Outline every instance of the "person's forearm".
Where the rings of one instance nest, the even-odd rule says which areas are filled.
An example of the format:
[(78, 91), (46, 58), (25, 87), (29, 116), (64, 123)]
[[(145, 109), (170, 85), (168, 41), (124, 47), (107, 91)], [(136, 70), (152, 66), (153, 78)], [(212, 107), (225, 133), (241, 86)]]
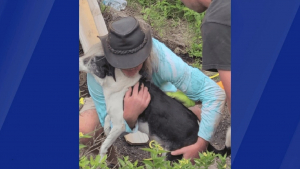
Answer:
[(203, 152), (207, 150), (208, 143), (209, 142), (200, 137), (199, 136), (197, 142), (193, 144), (182, 148), (171, 152), (172, 155), (178, 155), (183, 154), (183, 158), (188, 159), (200, 158), (199, 157), (199, 152)]
[(198, 139), (196, 143), (198, 145), (199, 145), (200, 148), (198, 149), (201, 149), (201, 147), (207, 147), (208, 145), (208, 141), (207, 141), (204, 139), (200, 137), (198, 137)]
[(210, 140), (216, 127), (219, 123), (221, 116), (221, 114), (224, 110), (226, 96), (224, 90), (223, 90), (213, 81), (207, 77), (208, 80), (203, 84), (205, 86), (203, 90), (205, 90), (205, 91), (202, 96), (202, 98), (206, 98), (202, 101), (201, 116), (201, 123), (200, 121), (198, 136), (203, 138), (206, 140)]

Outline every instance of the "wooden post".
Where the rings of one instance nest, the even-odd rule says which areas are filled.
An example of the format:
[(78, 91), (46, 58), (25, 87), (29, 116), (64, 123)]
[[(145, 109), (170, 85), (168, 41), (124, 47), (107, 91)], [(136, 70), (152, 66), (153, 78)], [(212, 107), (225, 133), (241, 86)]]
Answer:
[(95, 24), (99, 34), (99, 36), (103, 36), (107, 34), (108, 34), (108, 33), (105, 22), (103, 18), (102, 14), (100, 10), (99, 4), (98, 4), (97, 0), (87, 0), (89, 4), (90, 10), (94, 19)]
[(96, 36), (102, 36), (107, 34), (108, 32), (101, 12), (99, 6), (97, 2), (97, 0), (79, 0), (79, 37), (84, 53), (85, 53), (96, 43), (100, 42), (100, 39)]

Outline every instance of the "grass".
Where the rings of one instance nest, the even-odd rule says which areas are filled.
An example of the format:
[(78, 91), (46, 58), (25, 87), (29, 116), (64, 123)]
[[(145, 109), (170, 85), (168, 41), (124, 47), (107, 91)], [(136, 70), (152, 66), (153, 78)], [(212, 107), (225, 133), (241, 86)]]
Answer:
[(128, 5), (137, 10), (140, 5), (141, 9), (140, 13), (143, 15), (143, 19), (149, 23), (153, 29), (157, 31), (159, 36), (163, 38), (166, 34), (166, 31), (169, 31), (168, 27), (176, 27), (180, 28), (182, 26), (182, 22), (187, 22), (187, 33), (191, 35), (191, 37), (186, 37), (189, 39), (188, 42), (186, 51), (191, 57), (195, 57), (202, 58), (202, 39), (201, 35), (200, 28), (204, 14), (205, 13), (200, 14), (184, 6), (184, 4), (179, 0), (128, 0)]
[(201, 70), (202, 68), (202, 64), (200, 63), (200, 59), (195, 59), (195, 62), (193, 63), (192, 64), (193, 67), (198, 68)]

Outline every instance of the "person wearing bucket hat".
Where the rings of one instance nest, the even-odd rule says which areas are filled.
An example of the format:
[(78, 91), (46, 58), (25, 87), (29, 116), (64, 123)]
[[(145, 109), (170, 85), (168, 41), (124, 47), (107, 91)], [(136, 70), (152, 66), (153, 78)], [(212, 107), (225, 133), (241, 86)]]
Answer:
[[(212, 135), (219, 117), (224, 108), (225, 100), (225, 93), (218, 85), (207, 76), (202, 73), (199, 69), (191, 67), (175, 54), (167, 47), (156, 39), (151, 36), (150, 29), (133, 17), (127, 17), (114, 20), (109, 26), (109, 32), (107, 36), (100, 37), (102, 44), (105, 56), (107, 60), (113, 67), (121, 69), (124, 75), (128, 77), (132, 77), (138, 73), (142, 73), (164, 92), (175, 92), (178, 90), (182, 91), (190, 100), (202, 102), (202, 108), (195, 108), (191, 110), (199, 117), (201, 113), (201, 118), (198, 135), (198, 141), (193, 145), (186, 147), (186, 151), (182, 152), (185, 158), (193, 158), (198, 157), (200, 151), (205, 151)], [(124, 97), (124, 111), (123, 116), (126, 126), (126, 132), (135, 132), (138, 128), (136, 121), (138, 117), (147, 107), (151, 99), (147, 88), (142, 86), (140, 91), (137, 90), (138, 82), (133, 89), (129, 88)], [(101, 126), (103, 126), (107, 114), (105, 101), (102, 87), (95, 79), (92, 74), (87, 73), (87, 83), (90, 94), (94, 102)]]
[(100, 37), (104, 51), (107, 60), (113, 67), (121, 69), (127, 69), (134, 68), (138, 66), (146, 60), (150, 53), (152, 46), (152, 40), (150, 30), (143, 32), (137, 20), (133, 17), (125, 17), (127, 18), (122, 18), (115, 21), (109, 25), (109, 30), (110, 30), (109, 34), (103, 37)]

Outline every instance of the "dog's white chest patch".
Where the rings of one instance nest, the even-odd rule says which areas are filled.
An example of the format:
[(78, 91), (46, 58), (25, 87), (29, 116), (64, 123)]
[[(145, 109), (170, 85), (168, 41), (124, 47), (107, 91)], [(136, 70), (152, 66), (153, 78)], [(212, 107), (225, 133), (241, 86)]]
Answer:
[(135, 75), (135, 76), (129, 78), (124, 75), (121, 70), (116, 68), (115, 71), (116, 82), (111, 76), (107, 76), (103, 79), (101, 79), (96, 76), (94, 76), (98, 82), (102, 86), (106, 104), (107, 113), (112, 115), (115, 114), (121, 115), (122, 116), (118, 118), (122, 118), (123, 110), (123, 99), (125, 94), (129, 87), (133, 86), (134, 85), (138, 82), (141, 77), (140, 73)]

